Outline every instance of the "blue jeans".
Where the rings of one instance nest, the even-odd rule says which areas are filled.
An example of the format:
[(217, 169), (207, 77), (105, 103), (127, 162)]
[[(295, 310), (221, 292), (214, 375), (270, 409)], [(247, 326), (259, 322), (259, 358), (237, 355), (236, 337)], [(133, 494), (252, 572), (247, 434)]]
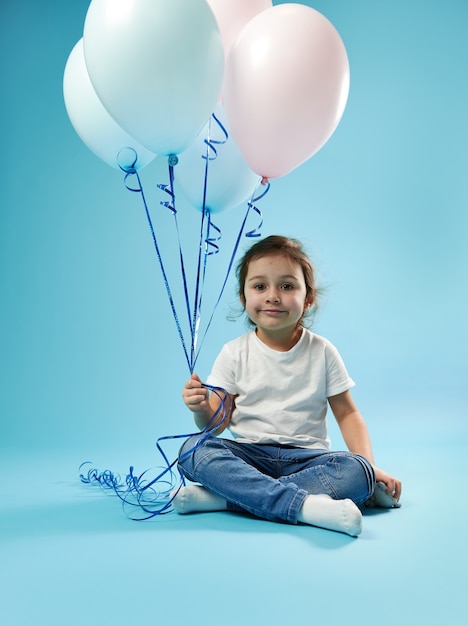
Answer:
[(227, 501), (229, 511), (247, 512), (263, 519), (286, 522), (295, 524), (304, 500), (308, 494), (327, 494), (334, 499), (349, 498), (359, 505), (369, 499), (375, 488), (375, 476), (372, 466), (364, 457), (348, 452), (334, 452), (275, 445), (241, 443), (200, 433), (191, 437), (182, 445), (179, 456), (179, 468), (185, 477), (200, 484)]

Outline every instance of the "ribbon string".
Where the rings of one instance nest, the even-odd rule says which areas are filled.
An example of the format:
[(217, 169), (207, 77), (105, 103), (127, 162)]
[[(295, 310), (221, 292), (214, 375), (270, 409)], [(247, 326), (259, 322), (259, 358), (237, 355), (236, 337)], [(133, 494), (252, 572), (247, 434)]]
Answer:
[[(127, 189), (133, 192), (140, 193), (144, 207), (152, 238), (157, 258), (170, 304), (171, 310), (176, 324), (177, 330), (188, 366), (190, 367), (190, 361), (184, 337), (172, 294), (172, 293), (159, 246), (146, 199), (142, 184), (138, 172), (135, 168), (137, 157), (136, 153), (135, 160), (133, 164), (129, 166), (118, 165), (125, 172), (124, 182)], [(128, 179), (133, 176), (137, 183), (136, 187), (129, 186)]]
[[(202, 155), (202, 158), (209, 160), (213, 160), (218, 157), (218, 152), (215, 146), (224, 144), (229, 140), (229, 135), (226, 128), (215, 114), (216, 113), (212, 113), (209, 122), (208, 137), (204, 139), (204, 142), (207, 147), (207, 151), (205, 155)], [(213, 123), (213, 119), (223, 136), (223, 139), (215, 139), (211, 136)], [(211, 157), (209, 153), (211, 149), (212, 155)]]
[[(222, 388), (206, 385), (208, 389), (220, 398), (220, 406), (202, 431), (203, 437), (199, 438), (195, 445), (184, 452), (171, 463), (163, 447), (163, 442), (171, 440), (188, 439), (200, 432), (160, 437), (156, 442), (156, 446), (164, 462), (164, 467), (158, 469), (155, 478), (149, 478), (149, 469), (137, 476), (134, 471), (134, 467), (130, 466), (129, 471), (123, 480), (120, 474), (115, 474), (109, 470), (100, 471), (89, 461), (82, 463), (79, 469), (81, 482), (90, 485), (96, 485), (107, 491), (113, 492), (121, 501), (124, 511), (129, 518), (136, 521), (142, 521), (171, 512), (173, 508), (172, 503), (181, 487), (185, 485), (185, 478), (177, 467), (177, 473), (173, 470), (179, 459), (184, 459), (192, 453), (225, 422), (232, 410), (232, 399)], [(89, 466), (86, 472), (83, 471)]]
[[(242, 237), (259, 237), (263, 221), (262, 213), (256, 205), (269, 191), (270, 183), (265, 179), (260, 180), (247, 204), (246, 211), (234, 244), (223, 281), (200, 340), (199, 333), (202, 316), (203, 293), (207, 275), (208, 259), (219, 253), (222, 230), (212, 222), (210, 211), (206, 203), (210, 162), (219, 157), (219, 148), (229, 140), (228, 131), (213, 113), (209, 125), (208, 136), (205, 140), (206, 152), (201, 157), (205, 159), (205, 173), (203, 183), (203, 207), (201, 214), (198, 254), (193, 302), (190, 298), (186, 269), (177, 214), (174, 170), (178, 160), (175, 155), (168, 156), (168, 167), (169, 183), (156, 185), (162, 192), (169, 195), (169, 200), (159, 202), (173, 214), (178, 244), (179, 259), (185, 304), (190, 334), (190, 350), (186, 340), (177, 310), (141, 179), (136, 168), (138, 156), (134, 149), (128, 148), (133, 156), (129, 165), (123, 163), (123, 150), (118, 156), (119, 167), (124, 173), (124, 185), (131, 192), (140, 194), (143, 204), (155, 251), (179, 337), (189, 370), (192, 374), (209, 329), (228, 282)], [(149, 469), (137, 476), (132, 465), (124, 478), (108, 470), (100, 471), (89, 462), (80, 465), (80, 478), (83, 483), (97, 485), (103, 489), (111, 491), (120, 498), (124, 512), (133, 520), (144, 520), (173, 511), (172, 502), (185, 482), (184, 477), (176, 466), (178, 461), (193, 453), (207, 438), (212, 436), (226, 420), (232, 411), (232, 401), (230, 395), (222, 388), (205, 385), (211, 392), (219, 397), (220, 403), (216, 412), (202, 431), (203, 437), (199, 438), (196, 445), (171, 462), (164, 448), (166, 442), (189, 438), (200, 432), (158, 437), (155, 445), (163, 461), (163, 466), (152, 471), (157, 475), (151, 478)], [(255, 213), (258, 218), (257, 226), (251, 230), (245, 231), (250, 214)], [(220, 131), (222, 136), (219, 140), (211, 137), (212, 131)], [(256, 196), (260, 182), (266, 188)]]
[[(201, 319), (202, 305), (207, 266), (208, 257), (219, 251), (219, 247), (213, 242), (221, 239), (221, 230), (213, 224), (209, 209), (206, 205), (207, 197), (209, 170), (209, 162), (218, 158), (218, 151), (215, 147), (225, 144), (229, 138), (228, 131), (214, 113), (210, 117), (208, 128), (208, 136), (204, 141), (206, 148), (205, 154), (201, 155), (205, 160), (203, 187), (203, 197), (198, 254), (197, 270), (196, 274), (194, 304), (193, 309), (193, 317), (191, 349), (191, 374), (194, 370), (197, 358), (197, 347), (198, 337)], [(212, 136), (217, 130), (221, 130), (222, 138), (216, 139)], [(211, 237), (212, 228), (215, 228), (218, 233), (216, 240)]]
[[(208, 331), (211, 326), (215, 313), (219, 305), (225, 290), (228, 280), (230, 276), (242, 237), (244, 234), (246, 226), (251, 210), (258, 214), (260, 218), (260, 222), (255, 229), (245, 233), (245, 237), (256, 237), (261, 235), (259, 230), (263, 223), (262, 213), (254, 203), (263, 198), (268, 192), (270, 188), (270, 183), (264, 179), (257, 184), (251, 199), (247, 204), (247, 209), (239, 230), (227, 268), (226, 274), (217, 298), (205, 328), (204, 334), (200, 344), (198, 352), (195, 357), (195, 365), (199, 355)], [(255, 195), (260, 184), (266, 187), (259, 195)]]
[[(270, 188), (270, 182), (264, 178), (257, 185), (256, 189), (253, 194), (251, 199), (248, 203), (248, 207), (254, 211), (259, 217), (259, 222), (255, 229), (251, 230), (246, 233), (246, 237), (252, 238), (261, 236), (261, 229), (263, 225), (263, 218), (262, 214), (260, 210), (255, 203), (262, 199), (268, 192)], [(265, 188), (259, 195), (255, 196), (255, 194), (260, 184), (264, 185)]]

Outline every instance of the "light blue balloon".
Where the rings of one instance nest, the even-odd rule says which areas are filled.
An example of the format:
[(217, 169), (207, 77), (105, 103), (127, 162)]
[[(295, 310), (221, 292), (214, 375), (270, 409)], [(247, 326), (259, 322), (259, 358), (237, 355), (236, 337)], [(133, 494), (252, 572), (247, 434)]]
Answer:
[(224, 70), (224, 47), (214, 15), (205, 0), (140, 0), (133, 2), (126, 0), (92, 0), (86, 16), (83, 39), (85, 59), (90, 79), (99, 98), (117, 123), (152, 152), (159, 155), (179, 154), (193, 142), (203, 127), (217, 101), (222, 85)]
[[(212, 213), (216, 213), (236, 207), (250, 199), (260, 181), (260, 177), (250, 169), (229, 132), (226, 118), (222, 104), (218, 103), (213, 111), (220, 124), (212, 117), (195, 141), (186, 151), (179, 155), (179, 162), (175, 170), (175, 181), (192, 206), (201, 211), (204, 206)], [(208, 165), (205, 206), (204, 200), (206, 157), (208, 157)], [(205, 139), (210, 143), (212, 147), (207, 146)], [(227, 141), (224, 128), (227, 132)]]
[(154, 154), (148, 150), (119, 126), (106, 110), (96, 94), (89, 78), (85, 63), (83, 49), (83, 41), (81, 38), (74, 47), (68, 58), (65, 68), (63, 82), (63, 92), (66, 109), (71, 122), (75, 130), (84, 143), (99, 157), (108, 164), (117, 169), (121, 166), (134, 166), (137, 170), (143, 168), (155, 158)]

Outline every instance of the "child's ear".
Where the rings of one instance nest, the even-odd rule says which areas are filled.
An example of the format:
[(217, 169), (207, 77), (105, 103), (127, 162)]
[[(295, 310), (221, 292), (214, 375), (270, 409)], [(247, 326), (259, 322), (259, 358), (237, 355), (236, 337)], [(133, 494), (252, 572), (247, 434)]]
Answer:
[(304, 312), (308, 311), (314, 304), (316, 299), (316, 295), (315, 290), (312, 290), (312, 293), (309, 293), (304, 305)]

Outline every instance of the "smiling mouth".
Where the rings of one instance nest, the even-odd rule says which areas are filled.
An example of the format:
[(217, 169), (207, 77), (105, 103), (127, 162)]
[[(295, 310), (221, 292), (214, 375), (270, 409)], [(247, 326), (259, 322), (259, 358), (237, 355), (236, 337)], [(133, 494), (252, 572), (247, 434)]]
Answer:
[(265, 310), (261, 310), (261, 313), (268, 315), (279, 315), (284, 313), (286, 312), (282, 310), (272, 309), (263, 309)]

